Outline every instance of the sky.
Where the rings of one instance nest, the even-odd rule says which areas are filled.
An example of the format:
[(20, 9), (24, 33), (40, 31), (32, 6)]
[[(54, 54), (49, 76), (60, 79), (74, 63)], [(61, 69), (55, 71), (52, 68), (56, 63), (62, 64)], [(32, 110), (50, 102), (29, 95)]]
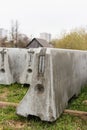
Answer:
[(10, 30), (11, 26), (11, 21), (14, 20), (18, 20), (19, 25), (19, 29), (21, 33), (28, 34), (26, 35), (31, 36), (38, 37), (40, 32), (41, 33), (44, 32), (51, 33), (53, 38), (57, 37), (58, 36), (64, 32), (67, 32), (75, 28), (84, 27), (86, 27), (87, 25), (87, 0), (0, 0), (0, 28), (4, 28)]

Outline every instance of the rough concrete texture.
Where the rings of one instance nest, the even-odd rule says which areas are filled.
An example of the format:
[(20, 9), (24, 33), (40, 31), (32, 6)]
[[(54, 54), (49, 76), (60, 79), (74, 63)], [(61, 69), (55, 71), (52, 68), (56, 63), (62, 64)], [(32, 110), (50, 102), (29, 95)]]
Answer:
[[(5, 84), (9, 85), (9, 84), (17, 82), (18, 83), (25, 84), (29, 84), (31, 83), (32, 73), (33, 68), (33, 64), (34, 58), (33, 60), (34, 50), (32, 52), (32, 49), (29, 50), (27, 49), (10, 48), (0, 48), (0, 84)], [(38, 51), (37, 49), (36, 52)]]
[(41, 49), (37, 52), (35, 52), (33, 64), (32, 76), (30, 86), (30, 88), (25, 96), (17, 108), (17, 114), (21, 115), (22, 116), (27, 117), (28, 115), (32, 115), (40, 117), (41, 120), (48, 121), (54, 121), (60, 116), (64, 109), (67, 105), (70, 98), (75, 95), (78, 95), (81, 89), (81, 86), (85, 84), (87, 80), (87, 51), (66, 50), (64, 49), (49, 49), (42, 48), (44, 49)]
[(29, 84), (30, 86), (29, 90), (28, 91), (22, 100), (17, 108), (17, 114), (26, 117), (29, 115), (39, 116), (41, 120), (48, 121), (54, 121), (60, 116), (64, 109), (67, 105), (69, 100), (72, 96), (76, 95), (80, 92), (81, 88), (82, 85), (86, 84), (87, 78), (87, 51), (78, 51), (74, 50), (56, 49), (48, 48), (28, 49), (16, 49), (14, 48), (10, 49), (4, 48), (0, 48), (0, 84), (9, 84), (17, 82), (18, 83), (25, 84)]

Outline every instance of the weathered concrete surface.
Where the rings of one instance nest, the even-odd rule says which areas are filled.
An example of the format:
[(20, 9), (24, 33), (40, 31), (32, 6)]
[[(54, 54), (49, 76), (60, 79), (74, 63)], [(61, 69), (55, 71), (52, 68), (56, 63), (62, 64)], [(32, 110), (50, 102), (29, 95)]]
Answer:
[(40, 51), (35, 52), (34, 58), (32, 75), (30, 87), (29, 91), (27, 93), (17, 108), (17, 114), (27, 117), (29, 115), (34, 115), (40, 117), (41, 120), (50, 121), (54, 121), (60, 116), (64, 109), (67, 105), (68, 104), (68, 100), (74, 95), (78, 95), (81, 89), (81, 86), (85, 84), (87, 81), (87, 51), (75, 51), (71, 50), (55, 49), (40, 49)]
[(29, 84), (31, 83), (32, 73), (33, 68), (33, 64), (34, 58), (33, 60), (34, 50), (32, 52), (32, 49), (29, 50), (27, 49), (10, 48), (0, 48), (0, 84), (5, 84), (9, 85), (9, 84), (17, 82), (18, 83), (25, 84)]
[(45, 48), (31, 49), (26, 49), (4, 48), (0, 48), (0, 84), (9, 84), (17, 82), (17, 83), (26, 84), (30, 84), (30, 88), (25, 96), (17, 108), (17, 114), (26, 117), (29, 115), (33, 115), (37, 116), (41, 118), (41, 120), (49, 121), (53, 121), (57, 119), (61, 114), (68, 103), (68, 100), (74, 95), (78, 95), (79, 91), (80, 93), (81, 87), (82, 85), (86, 84), (87, 80), (87, 51), (79, 51), (60, 49)]
[(7, 49), (1, 48), (0, 49), (0, 84), (11, 84), (13, 81), (13, 77), (12, 77), (10, 68), (9, 64), (9, 60), (8, 53)]

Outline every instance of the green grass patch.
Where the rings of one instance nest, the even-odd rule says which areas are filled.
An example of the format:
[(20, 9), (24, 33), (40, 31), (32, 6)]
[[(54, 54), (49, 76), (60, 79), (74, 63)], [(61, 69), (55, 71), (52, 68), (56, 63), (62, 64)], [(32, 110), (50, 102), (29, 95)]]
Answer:
[[(0, 108), (0, 130), (87, 130), (87, 119), (69, 115), (67, 114), (62, 114), (59, 119), (58, 119), (54, 122), (53, 123), (43, 122), (39, 119), (34, 117), (30, 118), (26, 118), (16, 115), (16, 108), (14, 107), (8, 107), (4, 108)], [(0, 86), (0, 97), (3, 96), (3, 98), (2, 98), (4, 101), (15, 102), (19, 102), (23, 98), (26, 93), (28, 89), (27, 87), (23, 87), (22, 85), (18, 84), (14, 84), (9, 86), (1, 85)], [(73, 98), (69, 104), (68, 107), (68, 109), (78, 110), (87, 111), (87, 104), (84, 104), (83, 101), (86, 100), (87, 100), (87, 84), (81, 91), (81, 92), (77, 98)], [(0, 99), (1, 100), (1, 97)]]
[(8, 108), (0, 109), (0, 126), (5, 130), (12, 130), (16, 129), (27, 130), (87, 130), (87, 121), (80, 118), (79, 117), (71, 116), (67, 114), (68, 115), (63, 115), (58, 119), (57, 120), (57, 121), (52, 123), (44, 122), (43, 122), (37, 118), (27, 119), (29, 118), (21, 118), (21, 117), (16, 115), (15, 112), (15, 108), (11, 107), (6, 107)]
[(87, 104), (83, 103), (83, 101), (87, 100), (87, 85), (83, 87), (80, 94), (79, 93), (78, 97), (76, 97), (72, 98), (72, 99), (68, 105), (68, 109), (77, 110), (83, 111), (87, 111)]
[(3, 101), (13, 102), (18, 103), (20, 100), (21, 102), (21, 100), (24, 96), (29, 88), (27, 87), (23, 87), (23, 85), (19, 84), (13, 84), (8, 86), (6, 85), (0, 85), (0, 92), (1, 96), (0, 97), (1, 97)]

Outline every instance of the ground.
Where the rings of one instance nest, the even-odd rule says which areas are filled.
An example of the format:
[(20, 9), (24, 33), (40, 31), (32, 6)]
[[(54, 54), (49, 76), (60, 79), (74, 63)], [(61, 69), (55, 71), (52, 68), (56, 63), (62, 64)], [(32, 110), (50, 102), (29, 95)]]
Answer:
[[(0, 108), (0, 130), (87, 130), (87, 115), (85, 118), (84, 116), (78, 117), (73, 115), (65, 114), (63, 113), (59, 119), (58, 119), (54, 122), (53, 123), (43, 122), (39, 119), (35, 117), (30, 117), (26, 118), (18, 116), (15, 112), (16, 112), (16, 108), (14, 107), (3, 107), (5, 108)], [(23, 85), (17, 84), (12, 84), (14, 85), (6, 86), (0, 85), (0, 101), (4, 101), (9, 102), (19, 103), (23, 97), (26, 93), (28, 89), (28, 87), (23, 87)], [(87, 113), (87, 103), (85, 102), (87, 99), (87, 84), (82, 90), (80, 95), (77, 97), (71, 99), (73, 100), (70, 101), (67, 109), (77, 110), (86, 111)]]

